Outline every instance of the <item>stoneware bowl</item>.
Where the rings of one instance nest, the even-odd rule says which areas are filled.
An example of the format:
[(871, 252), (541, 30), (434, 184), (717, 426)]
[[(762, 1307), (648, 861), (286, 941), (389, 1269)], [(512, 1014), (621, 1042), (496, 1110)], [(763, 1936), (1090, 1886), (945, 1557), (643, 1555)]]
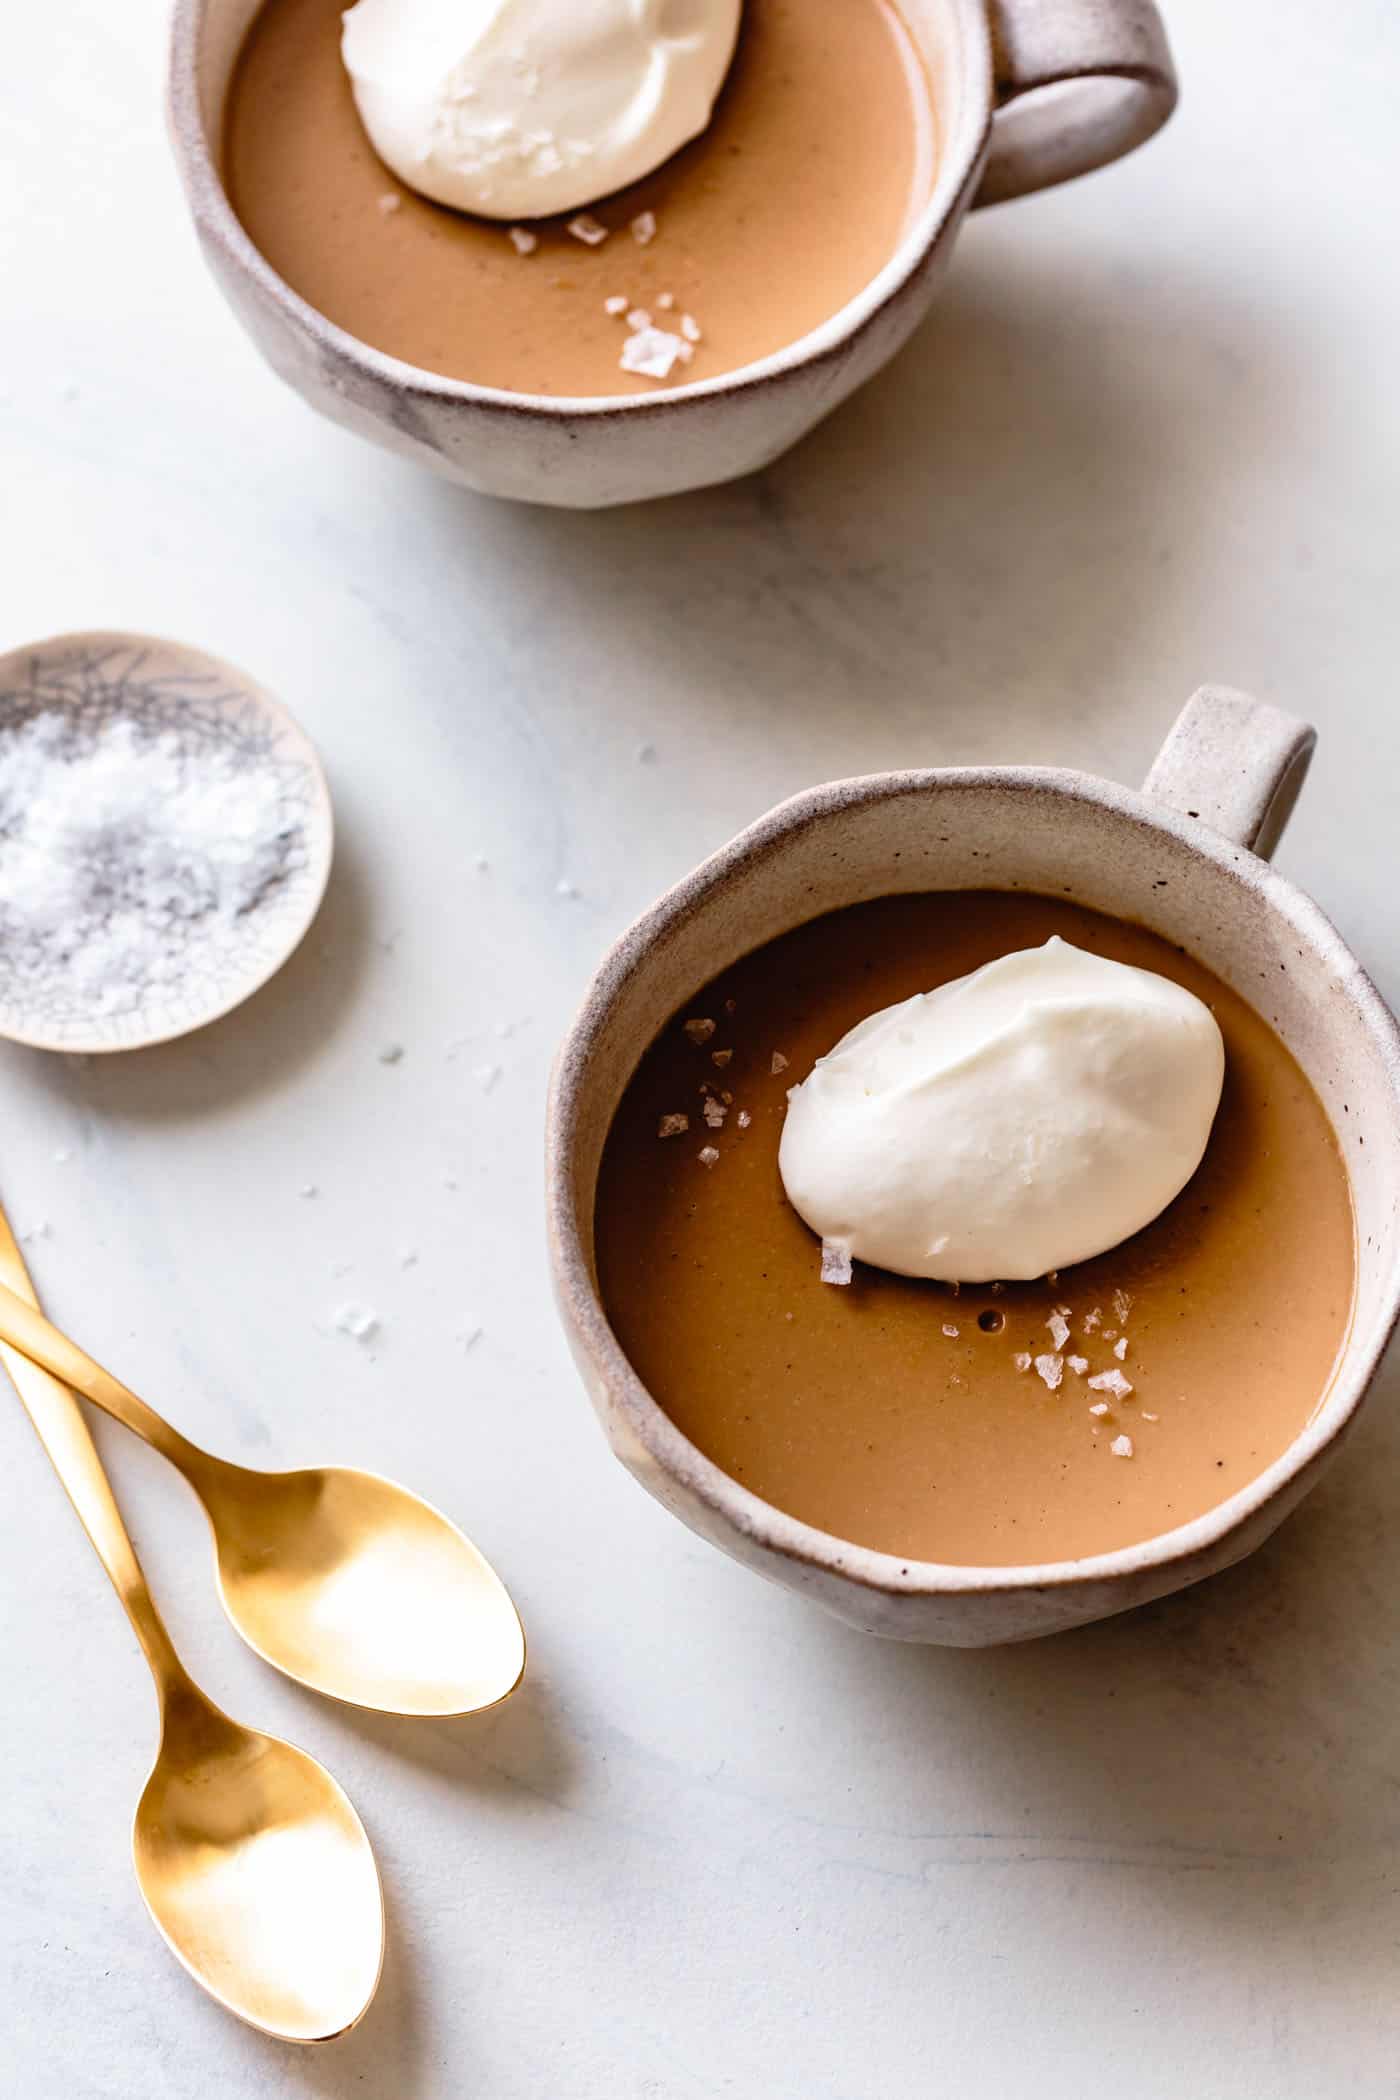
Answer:
[(941, 152), (934, 192), (894, 257), (856, 299), (816, 331), (742, 371), (645, 395), (563, 401), (440, 378), (374, 350), (327, 321), (288, 287), (256, 250), (233, 213), (220, 177), (223, 111), (234, 62), (260, 0), (175, 0), (169, 109), (175, 153), (203, 251), (234, 311), (274, 369), (310, 403), (338, 422), (481, 492), (569, 507), (596, 507), (668, 494), (741, 476), (773, 460), (889, 360), (925, 314), (967, 208), (1012, 198), (1094, 169), (1133, 149), (1159, 129), (1175, 106), (1176, 84), (1165, 34), (1152, 0), (902, 0), (902, 11), (925, 56), (934, 89)]
[[(1285, 715), (1225, 689), (1204, 689), (1188, 704), (1139, 793), (1072, 771), (1006, 768), (911, 771), (837, 782), (800, 795), (772, 811), (663, 898), (619, 942), (600, 969), (559, 1055), (552, 1084), (548, 1136), (548, 1216), (555, 1294), (576, 1360), (614, 1452), (665, 1508), (749, 1567), (808, 1596), (858, 1628), (897, 1638), (963, 1647), (1012, 1641), (1090, 1622), (1171, 1592), (1232, 1564), (1265, 1540), (1312, 1486), (1354, 1422), (1400, 1310), (1400, 1030), (1356, 960), (1315, 905), (1267, 864), (1310, 761), (1313, 732)], [(1316, 1415), (1289, 1450), (1249, 1485), (1195, 1521), (1127, 1548), (1068, 1563), (1004, 1568), (912, 1563), (841, 1540), (795, 1519), (736, 1484), (683, 1436), (644, 1387), (613, 1334), (599, 1296), (593, 1242), (595, 1192), (603, 1144), (625, 1085), (656, 1034), (714, 975), (760, 945), (829, 910), (896, 892), (989, 887), (1055, 894), (1141, 924), (1189, 950), (1263, 1013), (1298, 1059), (1326, 1106), (1346, 1158), (1357, 1218), (1358, 1280), (1354, 1321), (1335, 1379)]]

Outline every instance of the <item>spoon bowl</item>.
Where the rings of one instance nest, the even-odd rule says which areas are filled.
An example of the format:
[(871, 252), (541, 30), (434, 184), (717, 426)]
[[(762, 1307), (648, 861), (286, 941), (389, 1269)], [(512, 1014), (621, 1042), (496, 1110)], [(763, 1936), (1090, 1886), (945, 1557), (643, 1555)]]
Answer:
[(157, 1928), (183, 1966), (211, 1995), (239, 2018), (279, 2038), (309, 2043), (331, 2039), (355, 2025), (373, 1998), (383, 1966), (384, 1920), (381, 1886), (369, 1841), (353, 1807), (337, 1783), (313, 1759), (287, 1743), (235, 1723), (184, 1678), (166, 1692), (158, 1757), (138, 1804), (133, 1833), (134, 1864), (141, 1892)]
[(265, 1660), (311, 1689), (369, 1709), (419, 1716), (461, 1716), (494, 1705), (514, 1691), (526, 1661), (523, 1631), (509, 1594), (483, 1555), (435, 1507), (376, 1474), (335, 1467), (272, 1473), (237, 1466), (197, 1448), (60, 1331), (33, 1305), (0, 1283), (0, 1339), (142, 1437), (181, 1471), (202, 1503), (213, 1533), (223, 1602), (234, 1627)]
[(525, 1667), (525, 1634), (508, 1592), (483, 1554), (438, 1510), (385, 1478), (360, 1470), (327, 1467), (270, 1475), (214, 1461), (198, 1483), (213, 1531), (224, 1609), (244, 1640), (269, 1663), (308, 1687), (354, 1705), (418, 1716), (459, 1715), (484, 1710), (509, 1696)]

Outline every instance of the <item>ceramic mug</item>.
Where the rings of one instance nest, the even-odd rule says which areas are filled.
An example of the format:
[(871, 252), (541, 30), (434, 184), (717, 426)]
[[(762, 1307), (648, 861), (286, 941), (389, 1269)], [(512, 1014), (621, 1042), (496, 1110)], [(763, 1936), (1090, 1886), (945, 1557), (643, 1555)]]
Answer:
[[(1188, 704), (1139, 793), (1079, 772), (998, 767), (903, 772), (838, 782), (801, 794), (768, 814), (671, 891), (624, 935), (600, 968), (558, 1057), (550, 1095), (547, 1180), (551, 1261), (558, 1305), (583, 1379), (615, 1453), (666, 1508), (749, 1567), (806, 1595), (860, 1629), (913, 1641), (973, 1647), (1047, 1634), (1139, 1605), (1229, 1566), (1263, 1542), (1315, 1482), (1354, 1422), (1400, 1312), (1400, 1031), (1367, 976), (1317, 906), (1267, 864), (1312, 755), (1313, 732), (1287, 715), (1224, 689), (1204, 689)], [(1061, 1564), (997, 1568), (916, 1563), (852, 1544), (799, 1521), (738, 1485), (683, 1436), (643, 1385), (615, 1337), (599, 1295), (593, 1241), (595, 1189), (604, 1141), (625, 1086), (655, 1036), (720, 970), (815, 915), (893, 892), (989, 888), (1052, 893), (1142, 925), (1182, 946), (1266, 1015), (1319, 1092), (1341, 1144), (1356, 1210), (1358, 1275), (1354, 1320), (1332, 1384), (1312, 1420), (1280, 1458), (1228, 1500), (1182, 1527), (1119, 1550)]]
[(377, 351), (330, 323), (288, 287), (259, 254), (233, 213), (218, 170), (224, 109), (232, 69), (260, 0), (175, 0), (168, 98), (175, 154), (203, 251), (226, 298), (273, 368), (312, 405), (348, 428), (484, 493), (585, 509), (674, 493), (746, 474), (777, 457), (893, 357), (925, 313), (968, 206), (1013, 198), (1097, 168), (1142, 144), (1168, 119), (1176, 100), (1176, 78), (1161, 21), (1151, 0), (902, 0), (903, 14), (927, 61), (942, 152), (934, 192), (889, 263), (844, 310), (798, 341), (740, 371), (646, 395), (563, 401), (438, 377)]

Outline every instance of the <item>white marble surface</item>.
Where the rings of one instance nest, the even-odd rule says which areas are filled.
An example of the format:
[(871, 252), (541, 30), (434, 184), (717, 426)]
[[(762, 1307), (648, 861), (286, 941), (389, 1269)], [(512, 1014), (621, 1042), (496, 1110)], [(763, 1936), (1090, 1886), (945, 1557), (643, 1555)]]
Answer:
[[(256, 1004), (182, 1047), (88, 1067), (0, 1054), (4, 1186), (51, 1309), (201, 1438), (257, 1462), (343, 1455), (423, 1485), (469, 1525), (515, 1587), (534, 1642), (527, 1688), (496, 1718), (450, 1727), (357, 1720), (295, 1693), (242, 1650), (216, 1611), (200, 1520), (179, 1483), (118, 1434), (102, 1438), (163, 1601), (197, 1671), (234, 1712), (305, 1741), (343, 1776), (381, 1851), (393, 1942), (380, 2002), (348, 2042), (300, 2055), (236, 2028), (184, 1980), (148, 1927), (130, 1872), (126, 1831), (152, 1748), (152, 1703), (137, 1651), (18, 1408), (1, 1406), (0, 2090), (18, 2100), (352, 2100), (616, 2100), (1080, 2099), (1105, 2079), (1126, 2100), (1394, 2095), (1400, 2027), (1400, 1544), (1396, 1372), (1324, 1489), (1252, 1565), (1131, 1620), (1024, 1650), (952, 1656), (866, 1643), (748, 1577), (667, 1520), (608, 1459), (554, 1330), (540, 1245), (540, 1117), (549, 1051), (601, 945), (663, 885), (776, 797), (818, 777), (922, 760), (1061, 759), (1136, 778), (1180, 699), (1206, 676), (1251, 686), (1321, 722), (1320, 761), (1284, 855), (1397, 997), (1395, 676), (1399, 288), (1393, 260), (1399, 18), (1389, 0), (1175, 0), (1185, 105), (1169, 136), (1125, 168), (972, 226), (937, 317), (888, 376), (763, 479), (688, 502), (594, 519), (497, 508), (433, 483), (313, 419), (258, 363), (200, 270), (163, 145), (159, 0), (16, 9), (0, 78), (0, 642), (107, 623), (177, 633), (244, 663), (285, 697), (321, 744), (337, 797), (344, 853), (310, 947)], [(327, 1328), (347, 1296), (379, 1310), (383, 1345), (367, 1352)]]

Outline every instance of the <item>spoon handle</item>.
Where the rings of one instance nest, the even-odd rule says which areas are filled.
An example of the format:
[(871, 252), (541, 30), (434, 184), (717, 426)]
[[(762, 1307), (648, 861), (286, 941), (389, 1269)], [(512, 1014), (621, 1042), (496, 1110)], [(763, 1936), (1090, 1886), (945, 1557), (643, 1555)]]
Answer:
[[(24, 1354), (0, 1341), (0, 1358), (128, 1615), (162, 1693), (184, 1674), (156, 1607), (89, 1431), (70, 1390)], [(34, 1289), (8, 1220), (0, 1208), (0, 1290), (5, 1298), (41, 1321)]]
[[(8, 1345), (138, 1435), (189, 1476), (197, 1478), (214, 1463), (56, 1327), (41, 1311), (30, 1287), (20, 1295), (13, 1287), (13, 1267), (8, 1272), (0, 1268), (0, 1345)], [(14, 1258), (26, 1286), (29, 1282), (16, 1247)]]

